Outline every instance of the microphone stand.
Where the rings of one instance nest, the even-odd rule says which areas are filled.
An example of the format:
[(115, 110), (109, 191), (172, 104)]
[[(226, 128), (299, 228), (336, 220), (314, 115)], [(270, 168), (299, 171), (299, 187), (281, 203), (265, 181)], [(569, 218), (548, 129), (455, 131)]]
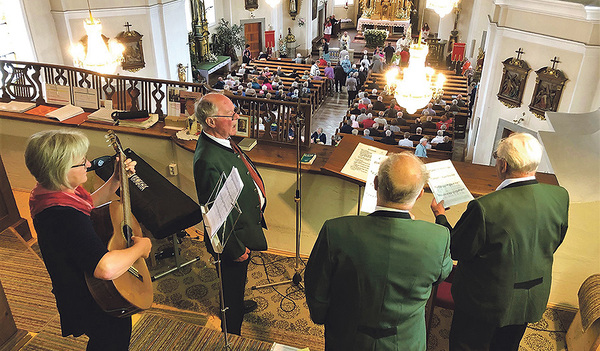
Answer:
[(298, 97), (297, 111), (295, 123), (296, 129), (295, 133), (297, 153), (296, 172), (296, 189), (294, 198), (295, 204), (295, 229), (296, 239), (295, 268), (295, 272), (291, 280), (287, 280), (273, 283), (255, 286), (251, 287), (252, 290), (268, 287), (272, 287), (285, 284), (291, 283), (301, 288), (303, 288), (301, 284), (302, 280), (300, 265), (300, 246), (301, 224), (301, 153), (300, 146), (301, 132), (300, 128), (304, 119), (302, 115), (300, 102), (302, 98)]

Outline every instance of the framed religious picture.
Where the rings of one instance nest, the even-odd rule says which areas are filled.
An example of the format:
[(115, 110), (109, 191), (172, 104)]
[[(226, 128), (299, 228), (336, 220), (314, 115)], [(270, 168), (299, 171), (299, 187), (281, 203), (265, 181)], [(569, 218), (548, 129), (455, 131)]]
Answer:
[(519, 59), (522, 52), (519, 48), (517, 58), (509, 58), (502, 62), (504, 67), (499, 91), (497, 95), (500, 102), (510, 108), (520, 107), (522, 102), (522, 98), (528, 74), (531, 69), (529, 65), (526, 61)]
[(244, 137), (248, 137), (250, 128), (249, 125), (249, 117), (247, 116), (239, 116), (239, 118), (237, 121), (237, 127), (236, 136)]
[(318, 0), (312, 0), (312, 18), (313, 20), (317, 18), (318, 10)]
[(257, 9), (258, 9), (258, 0), (245, 0), (245, 9), (249, 11), (253, 11)]
[(131, 24), (127, 22), (124, 26), (128, 29), (118, 34), (115, 39), (119, 41), (124, 47), (122, 67), (126, 71), (136, 72), (145, 67), (142, 43), (142, 35), (136, 31), (130, 31)]
[(559, 62), (556, 57), (552, 60), (553, 64), (552, 68), (548, 67), (544, 67), (536, 71), (537, 76), (536, 80), (536, 84), (529, 107), (529, 110), (540, 119), (545, 120), (545, 112), (548, 111), (556, 112), (563, 90), (565, 83), (568, 79), (561, 70), (555, 69), (555, 65)]

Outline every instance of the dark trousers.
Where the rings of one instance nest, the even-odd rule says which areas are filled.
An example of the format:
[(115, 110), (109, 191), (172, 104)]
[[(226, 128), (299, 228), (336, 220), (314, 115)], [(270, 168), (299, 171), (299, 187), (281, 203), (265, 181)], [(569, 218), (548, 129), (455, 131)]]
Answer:
[(455, 310), (453, 318), (449, 337), (450, 351), (518, 351), (520, 342), (528, 324), (516, 325), (510, 325), (502, 327), (498, 327), (485, 321), (480, 320), (469, 315)]
[(356, 98), (358, 91), (356, 90), (352, 91), (348, 91), (348, 107), (350, 107), (353, 101)]
[[(226, 312), (226, 318), (227, 332), (232, 334), (241, 335), (241, 329), (244, 313), (244, 295), (247, 276), (247, 271), (250, 258), (242, 262), (238, 262), (227, 260), (222, 260), (221, 269), (223, 277), (223, 283), (224, 305), (228, 308)], [(223, 321), (222, 326), (223, 329)]]
[(103, 351), (107, 350), (122, 351), (127, 351), (129, 348), (130, 340), (132, 329), (132, 321), (131, 317), (119, 318), (110, 316), (103, 313), (94, 319), (88, 327), (85, 333), (89, 338), (86, 350), (89, 351)]
[(338, 92), (342, 91), (343, 86), (345, 86), (345, 78), (343, 79), (336, 78), (334, 79), (335, 85), (335, 91)]

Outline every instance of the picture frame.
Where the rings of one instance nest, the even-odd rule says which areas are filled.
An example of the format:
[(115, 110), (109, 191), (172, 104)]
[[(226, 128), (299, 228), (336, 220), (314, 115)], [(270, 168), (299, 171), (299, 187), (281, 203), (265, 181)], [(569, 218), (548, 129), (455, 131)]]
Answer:
[(245, 0), (245, 9), (249, 11), (253, 11), (257, 9), (258, 9), (258, 0)]
[(236, 134), (234, 135), (241, 137), (249, 137), (250, 125), (249, 120), (249, 116), (239, 116), (239, 118), (237, 121), (237, 127)]
[(315, 20), (317, 18), (318, 12), (318, 0), (312, 0), (312, 20)]
[(128, 22), (125, 26), (127, 27), (127, 31), (124, 31), (118, 34), (115, 39), (124, 46), (122, 68), (127, 71), (136, 72), (145, 67), (145, 63), (143, 51), (142, 40), (143, 35), (134, 30), (132, 31), (128, 28), (131, 26)]
[(520, 107), (522, 103), (522, 99), (526, 82), (529, 72), (531, 69), (529, 65), (526, 61), (512, 57), (514, 58), (509, 58), (502, 62), (503, 66), (503, 73), (498, 94), (497, 95), (499, 101), (509, 108), (515, 108)]
[(544, 67), (536, 71), (536, 85), (529, 106), (529, 110), (538, 118), (545, 121), (545, 112), (548, 111), (556, 112), (560, 101), (565, 83), (568, 79), (562, 71), (548, 67)]

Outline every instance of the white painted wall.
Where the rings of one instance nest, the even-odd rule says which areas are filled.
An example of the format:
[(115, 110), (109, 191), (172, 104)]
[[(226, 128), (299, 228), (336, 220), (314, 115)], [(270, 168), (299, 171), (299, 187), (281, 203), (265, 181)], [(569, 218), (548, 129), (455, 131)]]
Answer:
[(19, 0), (25, 15), (25, 19), (23, 22), (27, 27), (29, 37), (26, 42), (31, 43), (35, 54), (29, 57), (40, 62), (59, 64), (64, 64), (61, 50), (64, 45), (60, 42), (54, 20), (51, 14), (50, 4), (48, 0)]

